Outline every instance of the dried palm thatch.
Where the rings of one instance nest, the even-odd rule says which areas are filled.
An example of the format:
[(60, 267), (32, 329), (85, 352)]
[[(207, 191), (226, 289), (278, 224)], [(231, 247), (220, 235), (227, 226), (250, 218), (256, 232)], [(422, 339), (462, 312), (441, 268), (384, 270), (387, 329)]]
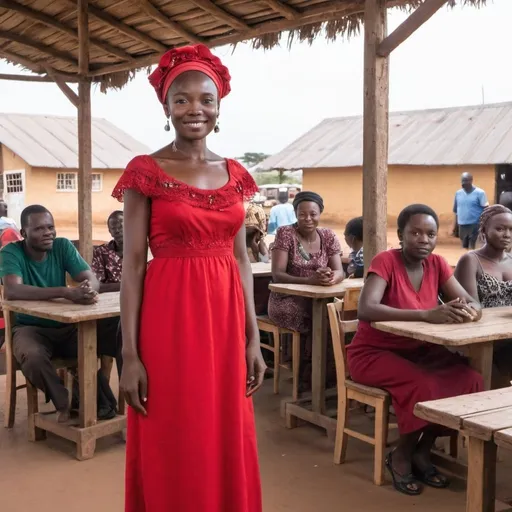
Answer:
[[(101, 85), (102, 90), (122, 87), (133, 78), (138, 70), (146, 69), (157, 61), (160, 55), (168, 48), (201, 42), (210, 46), (217, 46), (251, 40), (256, 48), (270, 48), (280, 43), (283, 33), (288, 33), (288, 45), (295, 40), (312, 42), (322, 31), (330, 41), (340, 37), (348, 37), (359, 32), (363, 20), (364, 0), (89, 0), (89, 27), (90, 43), (88, 76)], [(76, 80), (79, 73), (78, 60), (79, 44), (78, 39), (77, 0), (0, 0), (0, 57), (38, 74), (52, 74), (71, 81)], [(388, 6), (409, 9), (422, 4), (421, 0), (389, 0)], [(486, 0), (457, 0), (459, 4), (482, 6)], [(449, 4), (455, 4), (456, 0), (449, 0)]]

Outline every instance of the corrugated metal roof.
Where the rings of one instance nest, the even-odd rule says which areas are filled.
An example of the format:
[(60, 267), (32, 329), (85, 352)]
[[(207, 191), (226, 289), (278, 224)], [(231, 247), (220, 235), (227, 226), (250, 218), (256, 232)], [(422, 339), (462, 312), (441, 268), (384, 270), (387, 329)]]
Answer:
[[(9, 114), (0, 114), (0, 142), (32, 166), (38, 167), (67, 168), (73, 169), (78, 168), (78, 134), (77, 119), (72, 117), (60, 117), (37, 115)], [(150, 152), (149, 148), (121, 130), (107, 120), (93, 118), (92, 123), (92, 146), (93, 152), (92, 165), (93, 169), (122, 169), (136, 154), (145, 154)]]
[[(512, 103), (390, 113), (389, 164), (418, 166), (437, 165), (468, 165), (512, 163)], [(261, 169), (293, 169), (361, 166), (363, 151), (363, 120), (361, 115), (356, 117), (334, 118), (325, 120), (280, 152), (270, 157), (260, 164)]]

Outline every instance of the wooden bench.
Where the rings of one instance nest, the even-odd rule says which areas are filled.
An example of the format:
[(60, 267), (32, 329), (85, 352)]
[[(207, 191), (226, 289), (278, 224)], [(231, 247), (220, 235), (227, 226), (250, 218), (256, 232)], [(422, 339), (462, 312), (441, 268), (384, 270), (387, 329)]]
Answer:
[(496, 465), (497, 445), (512, 449), (512, 388), (507, 388), (427, 402), (417, 404), (415, 408), (415, 415), (423, 419), (462, 432), (468, 439), (468, 462), (467, 503), (466, 512), (491, 512), (495, 510)]

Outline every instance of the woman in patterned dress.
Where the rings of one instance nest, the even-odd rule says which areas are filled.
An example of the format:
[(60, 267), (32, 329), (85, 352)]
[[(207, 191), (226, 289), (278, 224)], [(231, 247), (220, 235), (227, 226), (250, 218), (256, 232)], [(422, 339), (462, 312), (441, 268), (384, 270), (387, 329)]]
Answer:
[[(254, 309), (251, 267), (247, 255), (243, 205), (258, 189), (246, 170), (235, 161), (218, 157), (206, 147), (206, 138), (217, 126), (220, 99), (230, 92), (228, 69), (203, 45), (170, 50), (164, 56), (149, 79), (175, 129), (175, 141), (152, 155), (138, 156), (131, 161), (114, 191), (114, 196), (124, 200), (124, 265), (121, 289), (121, 311), (124, 365), (120, 383), (129, 404), (126, 467), (126, 512), (261, 512), (262, 508), (253, 409), (250, 397), (263, 381), (265, 366), (261, 353)], [(148, 240), (154, 259), (147, 267)]]
[[(274, 283), (286, 283), (328, 286), (341, 282), (344, 277), (341, 259), (341, 246), (335, 233), (330, 229), (318, 227), (324, 207), (322, 197), (315, 193), (305, 191), (297, 194), (293, 202), (297, 224), (279, 228), (274, 242), (271, 246), (272, 258), (272, 277)], [(312, 299), (270, 292), (268, 315), (279, 326), (300, 332), (303, 348), (302, 375), (302, 384), (307, 387), (310, 371), (311, 351)]]
[[(488, 207), (483, 213), (480, 220), (480, 233), (485, 242), (482, 248), (465, 254), (458, 262), (455, 273), (457, 279), (471, 296), (479, 300), (482, 307), (486, 308), (506, 306), (512, 306), (512, 257), (509, 251), (512, 241), (512, 211), (506, 207), (499, 204)], [(493, 388), (509, 386), (512, 376), (512, 339), (494, 343), (494, 357)]]

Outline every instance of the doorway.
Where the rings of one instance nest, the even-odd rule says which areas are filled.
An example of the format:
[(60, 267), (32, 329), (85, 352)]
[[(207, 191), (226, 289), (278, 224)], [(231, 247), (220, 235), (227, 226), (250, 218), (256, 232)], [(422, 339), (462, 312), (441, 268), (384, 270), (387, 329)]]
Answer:
[(512, 191), (512, 164), (499, 164), (495, 166), (495, 180), (496, 184), (495, 191), (496, 191), (495, 198), (495, 203), (499, 203), (499, 198), (502, 192), (507, 191)]

